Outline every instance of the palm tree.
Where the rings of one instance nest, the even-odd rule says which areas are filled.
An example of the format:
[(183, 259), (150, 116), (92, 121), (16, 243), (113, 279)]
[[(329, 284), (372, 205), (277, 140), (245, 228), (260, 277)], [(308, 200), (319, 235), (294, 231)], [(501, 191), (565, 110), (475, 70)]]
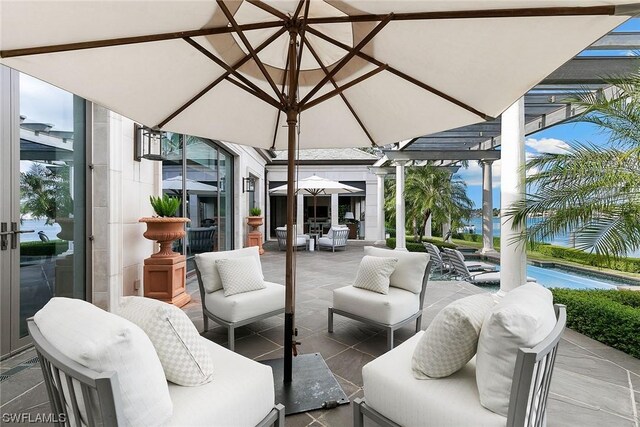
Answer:
[(597, 93), (587, 93), (575, 97), (570, 101), (585, 109), (574, 121), (595, 124), (607, 136), (610, 144), (604, 147), (588, 143), (573, 142), (565, 154), (541, 154), (528, 162), (525, 168), (532, 173), (527, 179), (527, 198), (508, 209), (507, 215), (513, 216), (514, 222), (524, 226), (528, 218), (540, 218), (533, 225), (529, 226), (522, 238), (531, 242), (540, 241), (559, 234), (570, 233), (576, 248), (592, 252), (601, 256), (618, 258), (640, 248), (640, 73), (629, 78), (609, 80), (615, 86), (615, 95), (608, 99)]
[[(442, 224), (451, 219), (454, 223), (470, 216), (473, 204), (466, 194), (466, 184), (450, 174), (447, 170), (428, 165), (407, 168), (405, 182), (405, 196), (406, 218), (407, 223), (413, 230), (416, 241), (421, 241), (427, 223), (430, 217), (436, 223)], [(390, 219), (395, 219), (395, 198), (396, 188), (394, 180), (390, 180), (385, 192), (387, 196), (385, 203)]]
[(73, 201), (70, 194), (68, 173), (69, 167), (60, 167), (53, 170), (39, 163), (32, 163), (28, 171), (20, 173), (21, 207), (21, 214), (28, 214), (37, 219), (46, 218), (46, 224), (54, 224), (56, 217), (68, 217), (73, 211)]

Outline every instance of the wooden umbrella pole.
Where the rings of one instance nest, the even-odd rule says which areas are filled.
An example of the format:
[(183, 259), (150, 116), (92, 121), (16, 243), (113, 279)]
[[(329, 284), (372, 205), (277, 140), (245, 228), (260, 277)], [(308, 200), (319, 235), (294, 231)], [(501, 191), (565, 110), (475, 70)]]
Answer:
[(293, 267), (293, 244), (296, 232), (294, 228), (295, 194), (294, 182), (295, 172), (296, 128), (298, 117), (296, 94), (297, 94), (296, 69), (297, 65), (296, 54), (297, 28), (290, 28), (289, 63), (289, 90), (286, 107), (288, 131), (288, 157), (287, 180), (287, 228), (285, 278), (286, 291), (285, 308), (284, 364), (283, 383), (292, 383), (292, 360), (295, 349), (294, 325), (295, 305), (295, 273)]

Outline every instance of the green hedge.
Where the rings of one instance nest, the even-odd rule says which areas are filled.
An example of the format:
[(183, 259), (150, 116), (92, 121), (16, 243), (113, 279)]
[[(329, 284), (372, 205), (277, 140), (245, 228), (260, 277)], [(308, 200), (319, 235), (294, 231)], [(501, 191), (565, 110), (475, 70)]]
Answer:
[[(406, 247), (408, 251), (413, 252), (426, 252), (426, 250), (422, 244), (423, 243), (418, 243), (407, 237), (406, 242)], [(443, 242), (442, 240), (432, 239), (423, 238), (422, 241), (432, 243), (440, 248), (446, 247), (447, 248), (456, 248), (456, 245), (449, 243)], [(388, 248), (395, 249), (396, 245), (396, 238), (389, 238), (385, 240)]]
[[(482, 243), (483, 237), (482, 239), (482, 234), (459, 233), (453, 233), (451, 238), (462, 240), (478, 243)], [(498, 249), (500, 246), (500, 237), (493, 237), (494, 248)]]
[(600, 342), (627, 353), (640, 359), (640, 292), (635, 291), (599, 290), (551, 289), (554, 296), (554, 302), (567, 305), (567, 326)]
[(541, 254), (570, 261), (576, 262), (581, 264), (604, 268), (608, 268), (624, 272), (640, 273), (640, 259), (634, 258), (607, 259), (602, 257), (599, 257), (594, 254), (575, 249), (551, 245), (538, 245), (535, 250)]
[(20, 256), (51, 256), (58, 255), (68, 250), (68, 242), (63, 240), (55, 240), (47, 242), (36, 241), (28, 242), (22, 242), (20, 245)]

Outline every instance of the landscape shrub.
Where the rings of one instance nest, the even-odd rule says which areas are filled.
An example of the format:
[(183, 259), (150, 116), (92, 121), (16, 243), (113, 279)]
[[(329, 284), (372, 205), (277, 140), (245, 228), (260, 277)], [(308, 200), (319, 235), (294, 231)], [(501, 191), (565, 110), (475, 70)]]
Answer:
[(20, 245), (20, 256), (51, 256), (58, 255), (68, 250), (68, 242), (63, 240), (55, 240), (47, 242), (36, 241), (28, 242), (22, 242)]
[[(406, 241), (406, 247), (408, 251), (413, 252), (426, 252), (426, 250), (422, 244), (414, 241), (411, 237), (407, 236)], [(423, 238), (422, 241), (432, 243), (440, 248), (456, 248), (455, 244), (444, 242), (442, 240), (434, 239)], [(396, 245), (396, 238), (389, 238), (385, 240), (388, 248), (395, 249)]]
[(586, 290), (564, 289), (551, 289), (554, 296), (554, 302), (567, 305), (567, 326), (572, 329), (600, 342), (640, 359), (640, 293), (635, 291), (605, 290)]

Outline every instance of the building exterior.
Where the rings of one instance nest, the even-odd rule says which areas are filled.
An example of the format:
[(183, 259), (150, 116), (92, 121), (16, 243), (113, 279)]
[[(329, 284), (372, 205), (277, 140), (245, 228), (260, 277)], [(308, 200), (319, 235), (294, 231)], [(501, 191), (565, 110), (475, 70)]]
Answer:
[[(1, 356), (6, 357), (29, 345), (25, 321), (55, 295), (85, 299), (105, 309), (115, 309), (121, 296), (143, 294), (143, 262), (154, 250), (154, 243), (144, 238), (145, 225), (138, 219), (154, 215), (148, 197), (165, 193), (182, 198), (181, 215), (190, 219), (186, 238), (173, 247), (189, 257), (198, 252), (239, 248), (245, 246), (248, 230), (246, 219), (250, 207), (260, 207), (266, 219), (266, 238), (270, 238), (270, 225), (279, 225), (284, 197), (270, 195), (268, 189), (286, 182), (286, 153), (273, 153), (244, 146), (183, 135), (165, 134), (162, 162), (135, 158), (135, 123), (121, 115), (4, 66), (0, 66), (0, 186), (4, 190), (0, 196), (0, 228), (1, 232), (0, 269)], [(331, 197), (319, 201), (330, 225), (338, 222), (340, 204), (357, 213), (363, 225), (357, 237), (376, 240), (376, 178), (367, 170), (378, 158), (361, 150), (314, 150), (300, 158), (300, 178), (315, 174), (362, 188), (362, 192), (346, 197)], [(304, 222), (309, 201), (299, 197), (299, 221)], [(203, 232), (210, 233), (209, 244), (197, 243)], [(249, 191), (249, 180), (253, 183), (254, 191)]]

